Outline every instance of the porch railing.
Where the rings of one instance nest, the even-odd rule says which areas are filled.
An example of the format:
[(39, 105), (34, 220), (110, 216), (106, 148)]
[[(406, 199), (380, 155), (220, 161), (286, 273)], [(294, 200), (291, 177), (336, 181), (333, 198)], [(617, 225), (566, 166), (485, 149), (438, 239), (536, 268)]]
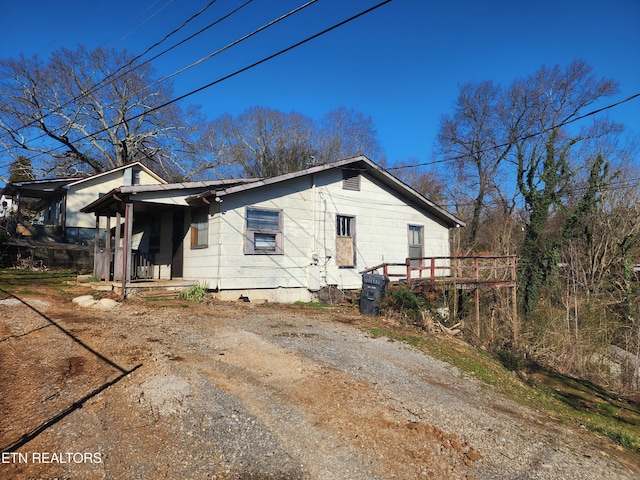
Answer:
[(154, 270), (154, 253), (143, 253), (134, 251), (132, 259), (132, 266), (131, 279), (152, 279)]
[(359, 273), (380, 273), (392, 280), (404, 281), (409, 284), (416, 282), (427, 283), (456, 283), (511, 284), (516, 281), (516, 256), (479, 255), (481, 256), (465, 256), (406, 258), (405, 263), (384, 263), (365, 270)]

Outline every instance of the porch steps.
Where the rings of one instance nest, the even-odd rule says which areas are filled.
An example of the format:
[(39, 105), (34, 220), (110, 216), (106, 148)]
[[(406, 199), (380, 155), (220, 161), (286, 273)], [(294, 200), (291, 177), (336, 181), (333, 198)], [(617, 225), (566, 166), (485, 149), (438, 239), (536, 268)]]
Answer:
[[(168, 299), (175, 298), (184, 290), (190, 288), (198, 282), (185, 280), (134, 280), (126, 284), (127, 295), (130, 295), (142, 298), (164, 298)], [(91, 282), (90, 285), (93, 290), (102, 291), (113, 291), (117, 293), (122, 293), (122, 282), (104, 281), (98, 282)]]
[(177, 299), (183, 289), (178, 290), (156, 289), (149, 290), (141, 290), (136, 292), (135, 295), (140, 298), (145, 299)]

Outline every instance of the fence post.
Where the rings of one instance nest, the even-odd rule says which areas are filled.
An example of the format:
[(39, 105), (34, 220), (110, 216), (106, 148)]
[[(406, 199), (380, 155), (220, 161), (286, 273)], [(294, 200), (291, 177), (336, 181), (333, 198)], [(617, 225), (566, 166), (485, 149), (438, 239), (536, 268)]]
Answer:
[(405, 261), (406, 269), (406, 280), (408, 286), (411, 282), (411, 273), (410, 264), (411, 262), (409, 257), (407, 257)]

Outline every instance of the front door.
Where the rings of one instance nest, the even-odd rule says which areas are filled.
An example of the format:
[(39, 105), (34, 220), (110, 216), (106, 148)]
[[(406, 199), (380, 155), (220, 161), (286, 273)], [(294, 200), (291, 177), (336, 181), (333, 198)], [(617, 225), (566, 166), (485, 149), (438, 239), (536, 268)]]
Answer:
[[(424, 256), (423, 249), (424, 242), (423, 227), (415, 225), (408, 225), (408, 257), (412, 259), (419, 259)], [(422, 262), (421, 260), (411, 260), (411, 266), (420, 266)]]
[(172, 257), (171, 278), (181, 278), (183, 275), (183, 242), (185, 235), (184, 210), (180, 209), (173, 212), (172, 247)]

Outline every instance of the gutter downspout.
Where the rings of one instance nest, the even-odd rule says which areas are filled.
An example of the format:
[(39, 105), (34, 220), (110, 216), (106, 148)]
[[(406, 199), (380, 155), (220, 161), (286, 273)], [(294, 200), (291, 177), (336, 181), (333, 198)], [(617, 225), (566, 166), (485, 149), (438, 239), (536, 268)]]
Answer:
[(132, 226), (133, 214), (133, 203), (127, 202), (125, 204), (125, 230), (123, 242), (123, 261), (122, 284), (122, 292), (121, 301), (124, 301), (126, 297), (126, 286), (131, 274), (131, 245), (133, 225)]

